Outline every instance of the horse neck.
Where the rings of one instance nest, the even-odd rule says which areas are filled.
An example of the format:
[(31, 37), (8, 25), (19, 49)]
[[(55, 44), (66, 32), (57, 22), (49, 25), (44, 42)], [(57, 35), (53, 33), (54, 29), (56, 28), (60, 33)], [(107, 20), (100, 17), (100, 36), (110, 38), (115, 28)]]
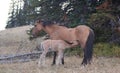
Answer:
[(60, 29), (62, 27), (58, 25), (48, 25), (50, 26), (45, 26), (45, 28), (43, 29), (46, 33), (51, 34)]

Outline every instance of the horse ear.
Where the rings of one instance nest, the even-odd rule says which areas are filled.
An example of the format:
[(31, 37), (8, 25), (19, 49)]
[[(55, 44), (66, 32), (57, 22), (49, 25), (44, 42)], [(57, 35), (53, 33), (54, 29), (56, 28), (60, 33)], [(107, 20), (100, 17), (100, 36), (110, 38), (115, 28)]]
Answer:
[(40, 21), (42, 20), (38, 20), (38, 23), (42, 22)]
[(35, 21), (38, 23), (39, 23), (42, 21), (40, 20)]

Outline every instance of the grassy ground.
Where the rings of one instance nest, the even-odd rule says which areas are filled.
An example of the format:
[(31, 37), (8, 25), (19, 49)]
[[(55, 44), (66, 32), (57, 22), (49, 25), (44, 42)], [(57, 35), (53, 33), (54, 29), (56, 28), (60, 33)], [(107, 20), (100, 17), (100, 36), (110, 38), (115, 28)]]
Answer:
[(75, 56), (70, 56), (72, 57), (66, 57), (65, 60), (65, 65), (63, 66), (51, 66), (51, 64), (52, 58), (47, 58), (46, 61), (46, 66), (44, 67), (38, 67), (37, 63), (38, 61), (39, 60), (35, 61), (34, 61), (23, 63), (8, 64), (4, 64), (0, 65), (0, 73), (119, 73), (120, 71), (120, 59), (118, 58), (107, 58), (101, 57), (97, 58), (93, 58), (93, 61), (91, 65), (84, 66), (86, 67), (80, 65), (80, 64), (82, 60), (83, 59)]

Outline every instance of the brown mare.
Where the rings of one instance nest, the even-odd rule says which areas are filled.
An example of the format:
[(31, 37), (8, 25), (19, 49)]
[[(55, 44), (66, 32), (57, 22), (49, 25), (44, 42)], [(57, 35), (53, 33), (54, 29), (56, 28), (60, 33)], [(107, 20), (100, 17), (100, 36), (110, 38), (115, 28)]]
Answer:
[[(38, 33), (43, 30), (44, 31), (50, 36), (50, 39), (59, 40), (63, 40), (69, 44), (71, 44), (71, 47), (78, 46), (80, 46), (84, 51), (84, 57), (82, 63), (84, 65), (88, 64), (88, 62), (89, 64), (92, 58), (93, 52), (93, 48), (94, 34), (93, 30), (88, 27), (89, 26), (84, 25), (80, 25), (74, 28), (68, 28), (64, 26), (61, 26), (57, 24), (50, 21), (41, 20), (37, 20), (35, 23), (35, 25), (32, 30), (32, 33), (33, 37), (37, 37)], [(55, 52), (54, 55), (53, 64), (55, 64), (56, 54)]]
[(40, 57), (40, 59), (38, 63), (39, 66), (45, 66), (45, 58), (47, 53), (51, 51), (53, 51), (57, 52), (58, 55), (56, 61), (56, 65), (61, 65), (62, 64), (62, 60), (64, 56), (64, 51), (65, 49), (70, 47), (72, 45), (67, 44), (65, 41), (61, 40), (56, 40), (49, 39), (45, 40), (42, 42), (41, 43), (39, 46), (39, 50), (43, 51)]

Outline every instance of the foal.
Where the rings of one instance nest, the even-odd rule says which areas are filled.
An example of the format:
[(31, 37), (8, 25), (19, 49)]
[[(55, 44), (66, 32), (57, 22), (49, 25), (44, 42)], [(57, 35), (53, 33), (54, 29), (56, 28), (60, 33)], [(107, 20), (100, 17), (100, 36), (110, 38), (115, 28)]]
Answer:
[(40, 46), (40, 50), (42, 50), (43, 51), (40, 57), (40, 59), (38, 63), (40, 65), (45, 65), (45, 58), (47, 53), (51, 51), (54, 51), (58, 53), (58, 55), (56, 61), (56, 65), (58, 65), (62, 64), (62, 62), (64, 51), (65, 49), (70, 47), (70, 44), (67, 44), (65, 41), (61, 40), (56, 40), (46, 39), (48, 40), (43, 40), (45, 41), (41, 42)]

